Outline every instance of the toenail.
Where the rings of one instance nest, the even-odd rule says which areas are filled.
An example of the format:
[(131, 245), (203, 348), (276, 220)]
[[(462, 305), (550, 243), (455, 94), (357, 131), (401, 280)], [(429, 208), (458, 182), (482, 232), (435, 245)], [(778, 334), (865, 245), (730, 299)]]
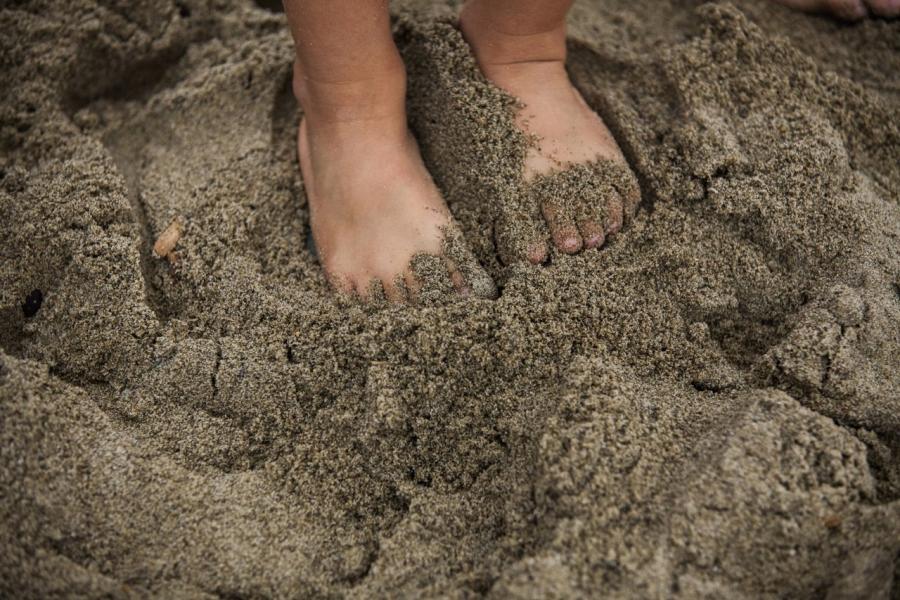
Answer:
[(547, 259), (547, 249), (545, 244), (539, 243), (535, 243), (529, 247), (527, 254), (529, 261), (534, 264), (541, 264)]
[(573, 237), (565, 237), (561, 244), (561, 249), (568, 253), (573, 253), (577, 251), (580, 247), (579, 240)]
[(593, 248), (601, 246), (604, 240), (604, 236), (601, 234), (592, 235), (585, 240), (585, 246), (588, 248)]

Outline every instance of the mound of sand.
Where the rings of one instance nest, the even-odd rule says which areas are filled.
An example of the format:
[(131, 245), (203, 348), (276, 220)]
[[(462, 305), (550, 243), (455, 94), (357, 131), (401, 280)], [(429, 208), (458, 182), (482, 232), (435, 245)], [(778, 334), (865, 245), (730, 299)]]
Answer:
[[(511, 100), (483, 80), (453, 21), (453, 7), (421, 0), (394, 6), (396, 38), (409, 68), (411, 121), (427, 162), (470, 243), (501, 289), (499, 298), (411, 308), (337, 305), (307, 247), (307, 209), (293, 151), (297, 111), (289, 90), (291, 43), (281, 15), (247, 2), (196, 0), (127, 3), (81, 0), (7, 3), (0, 11), (0, 580), (4, 597), (307, 597), (311, 596), (682, 597), (896, 597), (900, 589), (900, 51), (900, 22), (871, 21), (848, 27), (758, 1), (706, 4), (632, 0), (585, 1), (572, 12), (569, 71), (587, 99), (609, 122), (639, 177), (645, 201), (632, 226), (601, 252), (555, 257), (547, 269), (504, 262), (494, 246), (523, 187), (517, 175), (525, 144), (511, 124)], [(151, 256), (152, 240), (178, 218), (184, 229), (172, 262)]]

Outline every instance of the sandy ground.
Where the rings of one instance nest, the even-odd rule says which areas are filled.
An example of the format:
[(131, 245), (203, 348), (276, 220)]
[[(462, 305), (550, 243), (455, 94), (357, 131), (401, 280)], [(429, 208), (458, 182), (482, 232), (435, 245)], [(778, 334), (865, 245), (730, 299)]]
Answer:
[[(411, 121), (424, 155), (472, 247), (501, 290), (497, 301), (472, 299), (412, 308), (343, 306), (334, 301), (307, 245), (307, 208), (293, 150), (298, 114), (289, 91), (291, 44), (281, 15), (255, 3), (230, 0), (4, 2), (0, 15), (0, 596), (11, 597), (299, 598), (327, 597), (899, 598), (900, 581), (900, 22), (871, 21), (849, 27), (754, 0), (715, 3), (620, 0), (581, 2), (572, 13), (570, 71), (586, 98), (609, 122), (638, 176), (645, 200), (632, 226), (601, 252), (554, 258), (549, 268), (504, 263), (494, 246), (520, 193), (521, 138), (512, 127), (510, 100), (481, 78), (453, 20), (454, 6), (420, 0), (394, 5), (396, 36), (409, 68)], [(151, 243), (176, 218), (184, 224), (175, 262), (153, 258)]]

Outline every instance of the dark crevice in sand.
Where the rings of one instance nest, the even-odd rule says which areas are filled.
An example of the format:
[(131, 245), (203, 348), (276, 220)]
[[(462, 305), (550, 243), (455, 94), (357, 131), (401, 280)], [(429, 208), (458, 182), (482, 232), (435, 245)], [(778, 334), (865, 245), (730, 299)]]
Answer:
[[(91, 95), (84, 95), (82, 86), (70, 89), (64, 96), (62, 104), (67, 114), (71, 116), (90, 104), (100, 100), (145, 102), (169, 83), (166, 78), (172, 67), (180, 61), (186, 52), (190, 42), (163, 49), (150, 57), (138, 60), (122, 69), (121, 78), (110, 82), (100, 89), (92, 91)], [(190, 40), (194, 43), (200, 39)]]
[(291, 161), (289, 166), (291, 174), (296, 174), (298, 170), (296, 166), (297, 140), (297, 130), (302, 112), (294, 96), (292, 85), (293, 79), (293, 71), (291, 67), (285, 71), (284, 79), (278, 87), (274, 99), (271, 115), (271, 148), (278, 159)]
[(22, 342), (25, 335), (24, 327), (25, 321), (20, 308), (14, 305), (0, 309), (0, 348), (8, 354), (21, 358), (22, 356)]
[(274, 13), (284, 13), (284, 8), (282, 0), (253, 0), (255, 5), (261, 8)]
[(57, 365), (50, 365), (48, 368), (48, 373), (62, 381), (67, 383), (73, 386), (77, 386), (87, 388), (95, 387), (100, 388), (107, 388), (112, 383), (107, 379), (96, 377), (88, 377), (77, 375), (67, 372), (64, 368)]
[(729, 391), (734, 389), (733, 386), (723, 385), (716, 382), (710, 382), (694, 380), (689, 383), (693, 388), (699, 392), (703, 392), (720, 393)]
[(871, 472), (876, 481), (877, 487), (877, 504), (886, 504), (900, 500), (900, 436), (895, 432), (881, 434), (865, 429), (855, 429), (852, 433), (867, 446), (867, 457)]
[(212, 398), (211, 401), (212, 405), (216, 406), (219, 395), (219, 374), (223, 355), (221, 342), (215, 341), (215, 359), (211, 373)]
[(900, 552), (899, 550), (894, 558), (894, 565), (891, 586), (890, 588), (891, 592), (891, 596), (890, 600), (898, 600), (900, 597)]
[(168, 268), (164, 261), (153, 255), (152, 249), (155, 242), (155, 237), (142, 199), (139, 184), (139, 165), (137, 156), (130, 156), (124, 149), (126, 145), (120, 145), (117, 138), (119, 132), (112, 132), (103, 139), (125, 183), (133, 217), (139, 232), (138, 249), (145, 293), (148, 303), (162, 324), (167, 322), (171, 315), (166, 307), (165, 293), (157, 285), (160, 269)]
[(351, 587), (355, 587), (361, 584), (369, 575), (373, 566), (377, 561), (381, 550), (381, 546), (377, 536), (372, 536), (367, 540), (365, 556), (360, 566), (354, 571), (346, 575), (341, 582)]

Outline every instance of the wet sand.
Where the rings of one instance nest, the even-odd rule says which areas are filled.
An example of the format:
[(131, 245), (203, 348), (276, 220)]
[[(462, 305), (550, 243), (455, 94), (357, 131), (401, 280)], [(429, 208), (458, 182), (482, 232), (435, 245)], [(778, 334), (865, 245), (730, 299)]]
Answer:
[[(525, 142), (512, 126), (513, 101), (483, 80), (454, 22), (454, 5), (416, 0), (393, 5), (395, 34), (410, 73), (410, 120), (429, 166), (469, 243), (498, 286), (499, 297), (396, 307), (347, 305), (334, 300), (307, 244), (308, 214), (294, 149), (298, 112), (289, 91), (291, 43), (281, 15), (251, 3), (174, 0), (125, 5), (81, 0), (70, 3), (17, 3), (0, 9), (0, 574), (0, 596), (11, 597), (297, 598), (334, 597), (897, 598), (900, 583), (900, 22), (869, 21), (850, 27), (755, 0), (717, 3), (609, 0), (578, 3), (571, 16), (569, 72), (586, 98), (611, 126), (639, 179), (644, 200), (632, 224), (601, 251), (552, 258), (547, 268), (508, 263), (496, 248), (527, 192), (519, 176)], [(153, 256), (152, 243), (176, 219), (184, 225), (171, 261)]]

